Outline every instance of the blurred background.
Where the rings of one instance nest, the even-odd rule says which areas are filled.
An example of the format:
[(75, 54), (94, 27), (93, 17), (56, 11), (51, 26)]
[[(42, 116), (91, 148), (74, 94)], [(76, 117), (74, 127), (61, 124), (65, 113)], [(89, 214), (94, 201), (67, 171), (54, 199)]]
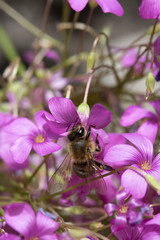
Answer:
[[(129, 1), (131, 0), (119, 0), (119, 2), (122, 6), (124, 10), (124, 15), (121, 17), (108, 13), (104, 14), (98, 6), (94, 11), (93, 16), (90, 24), (95, 30), (98, 34), (103, 28), (111, 27), (111, 31), (110, 40), (112, 45), (121, 46), (126, 46), (140, 35), (149, 28), (152, 24), (152, 20), (145, 20), (140, 18), (138, 9), (140, 5), (141, 1), (139, 0)], [(25, 51), (31, 49), (35, 36), (21, 26), (14, 20), (0, 9), (0, 24), (5, 30), (20, 55)], [(31, 1), (33, 0), (6, 0), (5, 2), (9, 4), (13, 8), (29, 21), (39, 28), (41, 28), (42, 20), (46, 2), (45, 0)], [(53, 3), (46, 29), (47, 33), (55, 38), (63, 41), (63, 32), (58, 31), (57, 27), (59, 23), (63, 21), (62, 16), (62, 5), (64, 1), (67, 2), (67, 0), (54, 0)], [(80, 35), (81, 31), (75, 31), (71, 39), (69, 47), (70, 53), (72, 54), (77, 52), (78, 42)], [(1, 74), (8, 63), (2, 48), (0, 45), (0, 72)], [(83, 48), (85, 50), (90, 51), (94, 39), (90, 35), (86, 33), (85, 38), (85, 42)], [(88, 6), (80, 13), (79, 22), (85, 23), (89, 12), (89, 8)], [(70, 21), (72, 21), (75, 12), (71, 10)]]

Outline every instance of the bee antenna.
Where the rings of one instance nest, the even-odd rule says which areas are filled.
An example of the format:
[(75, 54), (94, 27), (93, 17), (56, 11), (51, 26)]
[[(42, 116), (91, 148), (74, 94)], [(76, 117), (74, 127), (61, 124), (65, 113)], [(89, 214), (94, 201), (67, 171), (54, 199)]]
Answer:
[[(72, 128), (72, 131), (74, 129), (78, 121), (79, 117), (77, 117)], [(70, 124), (69, 125), (66, 130), (66, 132), (68, 132), (70, 127), (72, 123)], [(80, 124), (79, 122), (78, 124)]]

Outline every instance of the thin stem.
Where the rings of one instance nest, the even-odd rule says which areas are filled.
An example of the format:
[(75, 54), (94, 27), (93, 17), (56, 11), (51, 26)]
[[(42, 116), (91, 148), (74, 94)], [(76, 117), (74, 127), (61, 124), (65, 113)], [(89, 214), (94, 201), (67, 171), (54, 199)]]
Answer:
[(93, 71), (89, 76), (87, 83), (86, 90), (85, 88), (85, 93), (83, 102), (87, 103), (87, 100), (88, 96), (91, 83), (93, 75)]
[(29, 186), (28, 185), (32, 180), (37, 173), (43, 165), (47, 160), (49, 156), (50, 155), (46, 155), (41, 163), (35, 170), (32, 175), (28, 178), (24, 184), (25, 187)]
[(88, 26), (89, 25), (93, 15), (94, 9), (95, 8), (90, 8), (89, 14), (87, 19), (85, 27), (82, 33), (81, 34), (78, 47), (78, 51), (76, 52), (80, 53), (81, 52), (83, 48), (83, 44), (86, 30)]
[(50, 13), (51, 8), (53, 1), (54, 0), (47, 0), (46, 6), (45, 9), (43, 18), (41, 28), (41, 33), (43, 34), (45, 32), (48, 20)]
[(122, 167), (111, 172), (98, 176), (94, 178), (92, 178), (86, 181), (75, 185), (61, 191), (49, 195), (44, 197), (45, 199), (49, 199), (54, 197), (58, 195), (60, 195), (69, 191), (80, 187), (86, 184), (88, 184), (94, 181), (96, 181), (100, 179), (111, 175), (115, 173), (119, 173), (121, 171), (126, 169), (130, 169), (135, 171), (139, 174), (140, 174), (145, 178), (146, 173), (140, 169), (135, 167), (129, 166), (125, 166), (123, 167)]
[[(41, 30), (31, 23), (25, 18), (10, 6), (5, 2), (2, 0), (0, 0), (0, 8), (8, 15), (23, 27), (31, 33), (36, 36), (39, 37)], [(61, 50), (62, 48), (62, 44), (58, 41), (54, 39), (50, 36), (48, 34), (44, 34), (44, 36), (43, 37), (49, 40), (53, 45)]]

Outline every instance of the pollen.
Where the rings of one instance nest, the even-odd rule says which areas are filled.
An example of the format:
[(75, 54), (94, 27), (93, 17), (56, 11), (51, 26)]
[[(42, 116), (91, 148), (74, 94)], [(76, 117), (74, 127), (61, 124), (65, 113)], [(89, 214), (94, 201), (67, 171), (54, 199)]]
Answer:
[(45, 140), (45, 138), (40, 134), (36, 136), (35, 141), (37, 143), (43, 143)]
[(144, 170), (150, 170), (151, 166), (150, 166), (148, 161), (145, 161), (145, 162), (141, 164), (141, 168)]
[(119, 208), (120, 213), (127, 213), (128, 207), (124, 205), (122, 205), (120, 209)]

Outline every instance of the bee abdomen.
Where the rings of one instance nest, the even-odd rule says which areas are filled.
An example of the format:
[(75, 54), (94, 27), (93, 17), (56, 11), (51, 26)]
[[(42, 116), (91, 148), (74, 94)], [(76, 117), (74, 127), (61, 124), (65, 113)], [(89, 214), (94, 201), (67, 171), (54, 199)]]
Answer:
[(83, 162), (85, 161), (81, 162), (74, 162), (73, 165), (73, 170), (76, 175), (82, 178), (86, 178), (91, 176), (94, 175), (96, 170), (95, 169), (92, 165), (89, 165), (87, 161)]

